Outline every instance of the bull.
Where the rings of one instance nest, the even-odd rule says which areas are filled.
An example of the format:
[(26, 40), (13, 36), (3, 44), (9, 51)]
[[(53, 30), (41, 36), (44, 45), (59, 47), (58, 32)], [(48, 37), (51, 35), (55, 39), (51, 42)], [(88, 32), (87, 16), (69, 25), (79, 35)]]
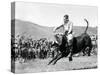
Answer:
[(87, 31), (89, 23), (87, 20), (88, 19), (84, 19), (87, 24), (87, 26), (84, 32), (80, 35), (76, 37), (72, 37), (74, 38), (70, 41), (72, 41), (70, 45), (68, 44), (67, 39), (65, 35), (62, 36), (62, 43), (60, 45), (56, 43), (56, 44), (54, 42), (53, 47), (55, 44), (59, 49), (60, 53), (55, 56), (48, 64), (48, 65), (52, 63), (53, 61), (53, 64), (56, 64), (57, 61), (64, 57), (67, 57), (69, 54), (69, 61), (70, 61), (74, 60), (72, 59), (73, 55), (78, 53), (83, 52), (84, 55), (85, 53), (86, 49), (89, 57), (91, 52), (92, 46), (91, 39), (89, 35), (88, 36)]

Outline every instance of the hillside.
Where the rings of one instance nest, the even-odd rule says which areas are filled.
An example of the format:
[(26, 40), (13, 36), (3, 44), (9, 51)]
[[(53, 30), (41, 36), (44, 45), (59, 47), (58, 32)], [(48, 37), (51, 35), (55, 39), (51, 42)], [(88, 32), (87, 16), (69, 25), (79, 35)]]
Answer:
[[(15, 35), (24, 35), (30, 37), (28, 36), (32, 36), (32, 38), (37, 39), (41, 38), (45, 38), (45, 37), (52, 40), (53, 38), (54, 40), (52, 29), (54, 28), (52, 27), (47, 27), (36, 24), (31, 22), (19, 20), (17, 19), (15, 20), (13, 20), (11, 21), (12, 27), (14, 25), (14, 21), (15, 21)], [(82, 33), (82, 31), (83, 33), (86, 27), (75, 26), (73, 27), (74, 29), (75, 36), (76, 36)], [(89, 27), (88, 29), (88, 33), (91, 34), (96, 34), (97, 33), (97, 29), (95, 28)], [(58, 31), (62, 32), (62, 29), (60, 29), (56, 32), (60, 32)]]

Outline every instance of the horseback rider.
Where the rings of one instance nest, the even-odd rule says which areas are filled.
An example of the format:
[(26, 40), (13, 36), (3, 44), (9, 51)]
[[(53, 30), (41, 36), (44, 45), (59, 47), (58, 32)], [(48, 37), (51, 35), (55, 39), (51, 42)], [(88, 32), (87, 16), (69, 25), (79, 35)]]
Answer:
[[(69, 20), (69, 16), (68, 15), (64, 15), (64, 24), (63, 24), (59, 26), (54, 28), (53, 31), (54, 32), (60, 28), (63, 27), (64, 32), (63, 36), (66, 36), (68, 44), (69, 45), (71, 45), (72, 44), (73, 34), (72, 35), (73, 31), (73, 23)], [(57, 40), (57, 39), (56, 38), (56, 40)]]

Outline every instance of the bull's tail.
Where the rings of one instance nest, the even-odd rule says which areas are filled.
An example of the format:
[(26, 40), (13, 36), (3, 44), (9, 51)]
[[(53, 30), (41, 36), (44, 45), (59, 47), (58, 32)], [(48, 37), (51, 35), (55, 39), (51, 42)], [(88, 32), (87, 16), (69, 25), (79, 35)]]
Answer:
[(84, 19), (87, 24), (87, 26), (85, 30), (85, 34), (86, 33), (89, 25), (89, 21), (88, 23), (87, 19)]

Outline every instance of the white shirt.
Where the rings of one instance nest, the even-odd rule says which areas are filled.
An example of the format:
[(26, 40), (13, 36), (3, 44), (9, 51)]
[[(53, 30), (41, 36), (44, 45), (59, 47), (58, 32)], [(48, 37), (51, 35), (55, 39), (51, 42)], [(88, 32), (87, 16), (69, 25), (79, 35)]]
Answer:
[(67, 31), (69, 32), (67, 33), (71, 33), (73, 30), (73, 23), (70, 21), (67, 22), (69, 23), (64, 23), (64, 24), (54, 28), (53, 31), (54, 31), (62, 27), (64, 28), (64, 32)]
[(68, 21), (68, 23), (63, 24), (64, 28), (64, 31), (68, 31), (69, 34), (73, 29), (73, 23), (70, 21)]

